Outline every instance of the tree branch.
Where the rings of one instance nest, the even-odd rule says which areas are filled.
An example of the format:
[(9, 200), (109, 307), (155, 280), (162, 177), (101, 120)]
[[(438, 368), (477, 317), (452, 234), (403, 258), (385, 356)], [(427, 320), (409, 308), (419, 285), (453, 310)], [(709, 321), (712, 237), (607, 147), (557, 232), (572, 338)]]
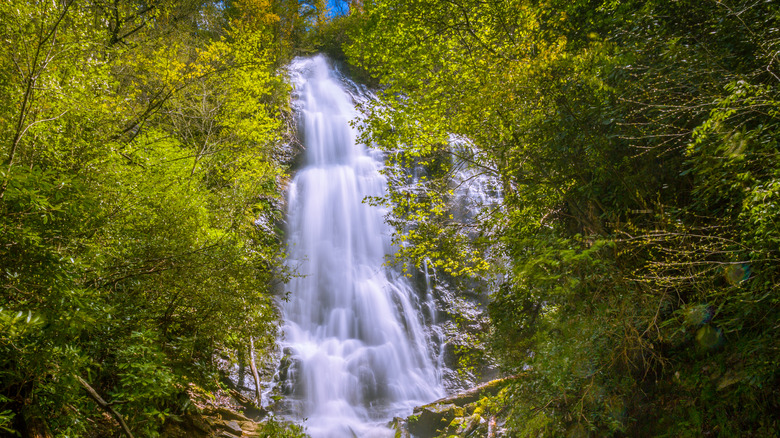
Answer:
[(112, 415), (119, 423), (123, 430), (123, 431), (128, 438), (135, 438), (121, 415), (111, 407), (111, 404), (107, 403), (88, 383), (79, 376), (75, 376), (78, 381), (86, 391), (90, 398), (94, 400), (100, 407)]

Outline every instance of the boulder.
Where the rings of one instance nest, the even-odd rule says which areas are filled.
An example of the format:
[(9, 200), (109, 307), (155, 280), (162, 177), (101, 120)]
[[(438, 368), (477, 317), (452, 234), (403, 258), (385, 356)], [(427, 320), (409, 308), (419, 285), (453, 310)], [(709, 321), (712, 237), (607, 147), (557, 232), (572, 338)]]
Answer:
[(441, 431), (445, 430), (456, 417), (460, 417), (464, 415), (464, 409), (454, 404), (440, 404), (435, 403), (416, 408), (413, 415), (408, 418), (408, 429), (411, 434), (418, 438), (432, 438), (437, 436)]
[(227, 431), (235, 435), (240, 436), (244, 433), (243, 432), (242, 428), (236, 421), (232, 420), (230, 421), (226, 421), (222, 423), (223, 428)]
[(478, 414), (473, 414), (467, 417), (459, 417), (451, 423), (448, 429), (448, 435), (455, 435), (461, 437), (466, 436), (476, 430), (481, 424), (486, 423), (484, 419)]
[(487, 431), (487, 421), (484, 416), (486, 407), (484, 398), (495, 396), (513, 380), (521, 378), (522, 374), (505, 378), (493, 380), (457, 394), (443, 398), (434, 402), (414, 409), (413, 414), (405, 420), (398, 418), (394, 419), (389, 426), (396, 431), (396, 437), (405, 438), (411, 435), (417, 438), (432, 438), (442, 436), (455, 436), (459, 437), (474, 436), (483, 436)]

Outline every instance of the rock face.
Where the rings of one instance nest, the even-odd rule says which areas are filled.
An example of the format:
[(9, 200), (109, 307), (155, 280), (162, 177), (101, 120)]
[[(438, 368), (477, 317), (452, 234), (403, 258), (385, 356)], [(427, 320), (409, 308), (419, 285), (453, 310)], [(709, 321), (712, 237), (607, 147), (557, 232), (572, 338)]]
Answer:
[(179, 421), (170, 421), (164, 426), (162, 438), (201, 438), (212, 437), (227, 438), (260, 436), (257, 432), (262, 429), (262, 424), (254, 421), (237, 412), (224, 407), (205, 407), (181, 416)]
[(514, 376), (501, 379), (494, 380), (454, 395), (414, 409), (413, 415), (405, 419), (398, 418), (394, 419), (390, 426), (396, 430), (396, 437), (430, 438), (443, 437), (498, 437), (502, 436), (496, 420), (497, 413), (493, 411), (491, 397), (500, 397), (500, 392), (512, 381), (521, 376)]
[[(280, 431), (285, 426), (280, 426), (279, 421), (274, 419), (256, 421), (246, 417), (240, 413), (224, 407), (206, 407), (201, 409), (197, 409), (180, 416), (178, 420), (169, 420), (165, 425), (161, 434), (161, 438), (254, 438), (274, 436), (274, 431)], [(269, 422), (275, 423), (269, 426)]]

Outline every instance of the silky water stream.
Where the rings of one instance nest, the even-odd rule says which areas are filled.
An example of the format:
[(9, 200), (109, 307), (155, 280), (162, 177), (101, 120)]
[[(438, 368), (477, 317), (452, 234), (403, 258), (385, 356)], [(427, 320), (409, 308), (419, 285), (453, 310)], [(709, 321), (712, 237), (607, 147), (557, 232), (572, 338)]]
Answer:
[(354, 104), (367, 96), (332, 68), (323, 56), (294, 60), (289, 70), (297, 95), (295, 104), (305, 151), (305, 164), (296, 174), (289, 188), (288, 201), (288, 249), (290, 266), (300, 274), (289, 283), (287, 300), (281, 304), (284, 321), (282, 344), (286, 366), (281, 384), (292, 415), (305, 421), (308, 433), (315, 438), (381, 437), (393, 435), (385, 425), (395, 415), (410, 415), (412, 407), (429, 402), (443, 395), (440, 376), (432, 354), (422, 317), (420, 299), (406, 278), (384, 264), (385, 256), (391, 252), (390, 231), (383, 219), (385, 211), (363, 202), (365, 197), (383, 195), (387, 182), (379, 172), (383, 164), (381, 154), (356, 142), (356, 133), (349, 123), (359, 115)]

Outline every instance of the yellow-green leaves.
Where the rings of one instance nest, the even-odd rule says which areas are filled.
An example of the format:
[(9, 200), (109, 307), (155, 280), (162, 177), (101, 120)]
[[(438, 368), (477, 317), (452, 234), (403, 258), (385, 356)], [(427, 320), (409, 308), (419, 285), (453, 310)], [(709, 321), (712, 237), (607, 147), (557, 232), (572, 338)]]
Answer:
[(134, 432), (153, 437), (165, 417), (178, 410), (181, 376), (206, 381), (214, 352), (236, 348), (247, 333), (263, 340), (257, 347), (268, 348), (274, 340), (276, 315), (270, 301), (272, 276), (282, 257), (280, 236), (273, 226), (280, 213), (283, 168), (277, 159), (284, 134), (281, 120), (287, 89), (277, 71), (272, 5), (259, 1), (243, 2), (239, 16), (230, 16), (224, 4), (212, 2), (25, 2), (0, 2), (0, 202), (0, 413), (0, 430), (11, 432), (24, 426), (7, 420), (33, 404), (32, 410), (52, 413), (45, 420), (51, 430), (66, 436), (83, 436), (94, 409), (71, 376), (84, 374), (99, 393), (113, 395)]

